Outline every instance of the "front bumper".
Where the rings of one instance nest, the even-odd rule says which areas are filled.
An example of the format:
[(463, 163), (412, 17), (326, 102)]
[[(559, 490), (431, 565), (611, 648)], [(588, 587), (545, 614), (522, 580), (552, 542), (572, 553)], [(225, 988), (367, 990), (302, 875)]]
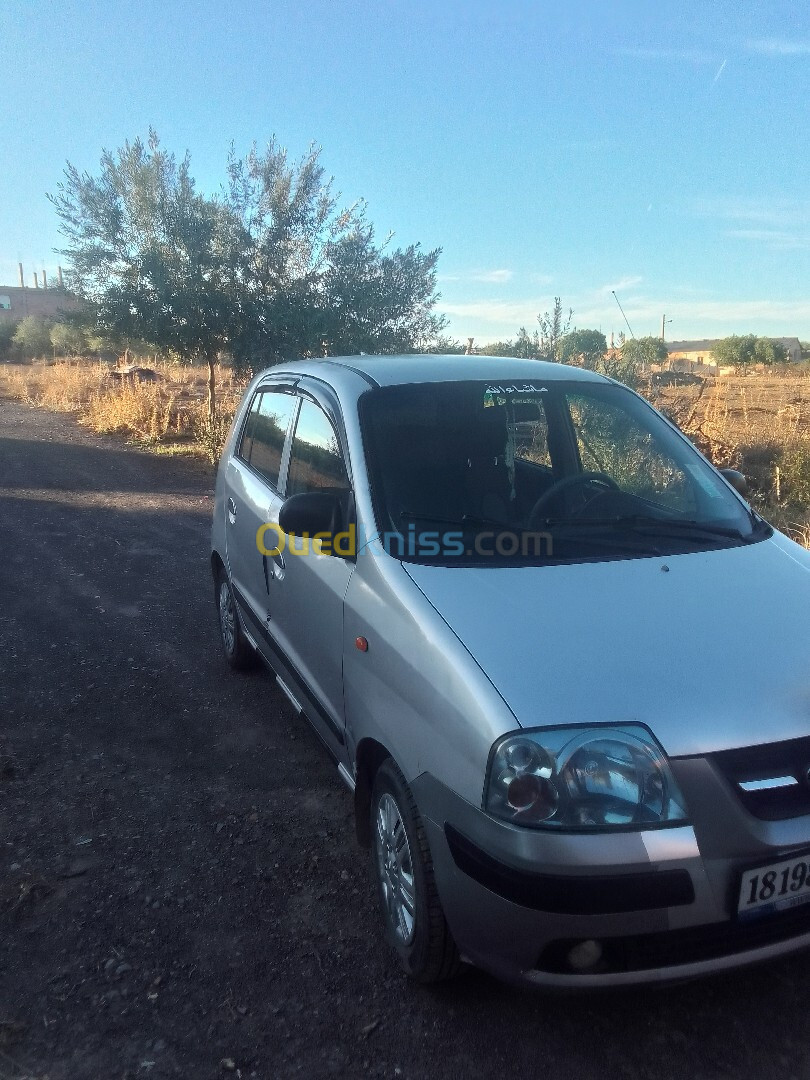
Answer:
[[(464, 959), (506, 980), (550, 987), (588, 988), (674, 981), (723, 971), (780, 956), (810, 946), (810, 904), (743, 924), (735, 916), (740, 872), (755, 861), (767, 862), (810, 847), (810, 817), (783, 822), (760, 822), (748, 815), (701, 758), (673, 763), (695, 821), (708, 824), (623, 833), (565, 834), (516, 827), (494, 819), (463, 800), (429, 774), (421, 774), (411, 786), (428, 833), (437, 885), (448, 923)], [(571, 949), (585, 941), (598, 941), (602, 956), (585, 971), (570, 964)]]

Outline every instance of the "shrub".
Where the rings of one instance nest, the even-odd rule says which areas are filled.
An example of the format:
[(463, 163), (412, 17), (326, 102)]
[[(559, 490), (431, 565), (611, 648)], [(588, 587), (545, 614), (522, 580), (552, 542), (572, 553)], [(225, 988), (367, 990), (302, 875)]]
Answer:
[(57, 323), (50, 329), (50, 340), (54, 350), (57, 354), (65, 356), (76, 356), (83, 355), (88, 349), (87, 338), (85, 332), (80, 326), (70, 323)]
[(13, 341), (19, 348), (23, 358), (27, 360), (51, 354), (52, 348), (50, 333), (52, 322), (37, 316), (26, 316), (19, 323), (13, 337)]
[(221, 411), (212, 419), (208, 416), (207, 411), (198, 415), (192, 429), (195, 442), (201, 447), (212, 464), (217, 463), (227, 440), (234, 413)]
[(11, 360), (14, 356), (16, 352), (16, 347), (13, 340), (19, 325), (19, 321), (10, 320), (5, 322), (5, 320), (0, 323), (0, 361), (5, 360)]
[(782, 447), (778, 456), (779, 478), (779, 497), (780, 501), (802, 510), (810, 509), (810, 442), (803, 440), (796, 440)]

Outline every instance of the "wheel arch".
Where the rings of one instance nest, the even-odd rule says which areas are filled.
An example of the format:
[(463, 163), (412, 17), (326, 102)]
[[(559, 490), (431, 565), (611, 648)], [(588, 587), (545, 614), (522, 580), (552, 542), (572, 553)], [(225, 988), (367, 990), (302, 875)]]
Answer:
[(220, 570), (226, 570), (224, 561), (217, 550), (212, 551), (210, 562), (211, 566), (212, 577), (216, 580)]
[(381, 743), (370, 737), (361, 740), (357, 747), (355, 758), (355, 787), (354, 794), (355, 826), (357, 841), (362, 847), (371, 848), (371, 826), (370, 819), (372, 791), (376, 774), (383, 763), (388, 759), (393, 757), (388, 749)]

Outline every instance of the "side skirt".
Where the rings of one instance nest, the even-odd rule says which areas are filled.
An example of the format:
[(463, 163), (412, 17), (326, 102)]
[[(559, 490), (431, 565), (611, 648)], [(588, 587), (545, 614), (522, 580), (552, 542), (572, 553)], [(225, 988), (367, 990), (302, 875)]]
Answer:
[[(275, 675), (280, 687), (297, 711), (303, 712), (336, 760), (340, 759), (339, 747), (345, 747), (345, 735), (321, 703), (313, 698), (300, 674), (270, 634), (267, 628), (254, 615), (244, 597), (236, 587), (232, 585), (247, 636)], [(330, 745), (331, 740), (336, 746)]]

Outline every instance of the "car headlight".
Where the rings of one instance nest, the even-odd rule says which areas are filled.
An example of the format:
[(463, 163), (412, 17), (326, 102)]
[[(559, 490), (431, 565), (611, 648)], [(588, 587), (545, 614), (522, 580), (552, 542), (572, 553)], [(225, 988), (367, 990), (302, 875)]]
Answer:
[(683, 798), (662, 749), (643, 725), (630, 724), (614, 726), (571, 727), (521, 731), (501, 738), (492, 748), (484, 794), (484, 809), (490, 813), (515, 824), (545, 828), (592, 829), (645, 828), (685, 821), (687, 817)]

